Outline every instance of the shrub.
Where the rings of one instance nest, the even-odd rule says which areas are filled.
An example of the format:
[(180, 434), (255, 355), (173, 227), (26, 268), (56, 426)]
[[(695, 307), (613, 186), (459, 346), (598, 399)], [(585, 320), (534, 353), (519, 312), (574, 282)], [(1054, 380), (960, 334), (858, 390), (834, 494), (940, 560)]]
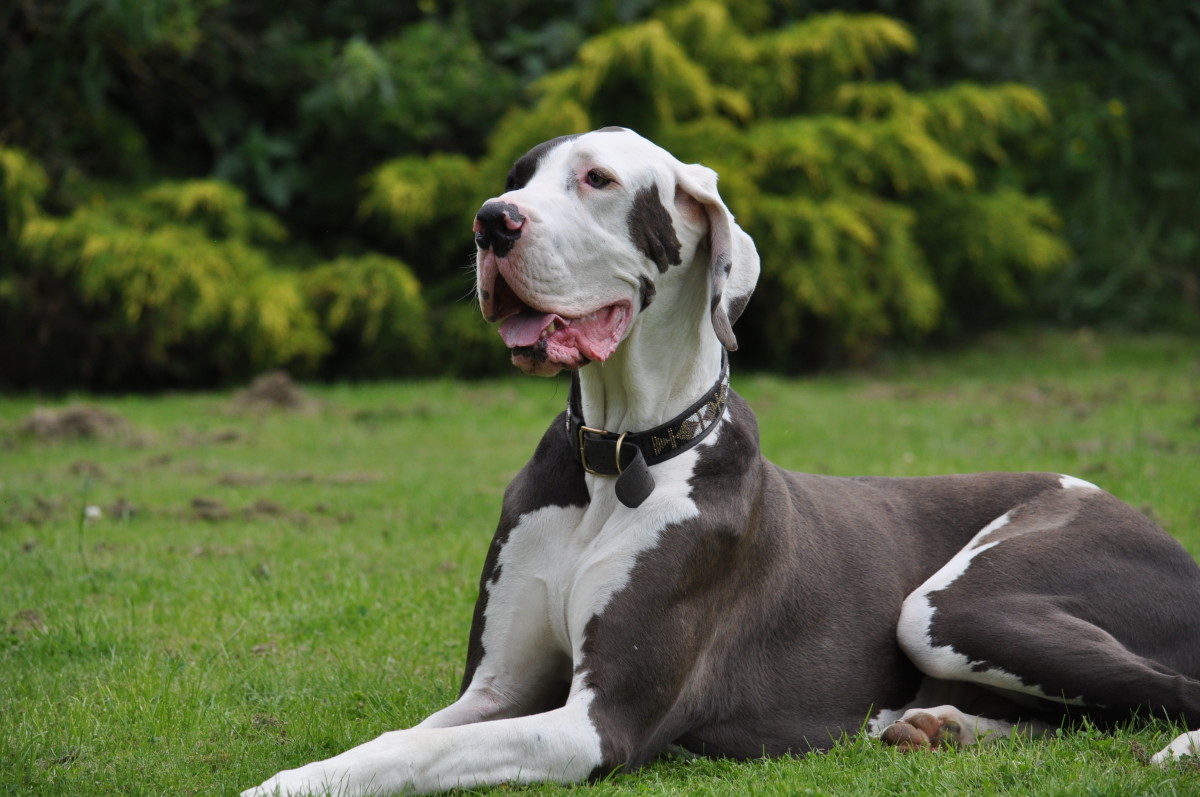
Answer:
[(377, 254), (343, 257), (305, 272), (301, 278), (305, 297), (317, 316), (319, 325), (331, 342), (332, 350), (322, 363), (321, 372), (327, 376), (370, 377), (391, 376), (419, 371), (428, 353), (429, 327), (418, 281), (407, 266), (396, 259)]
[(430, 320), (417, 276), (401, 260), (375, 253), (347, 256), (304, 268), (311, 255), (287, 244), (287, 231), (273, 215), (250, 206), (240, 189), (213, 179), (160, 183), (139, 191), (92, 197), (65, 218), (48, 215), (37, 204), (46, 181), (38, 166), (17, 152), (0, 152), (6, 183), (3, 209), (15, 234), (2, 239), (11, 252), (0, 275), (0, 335), (7, 343), (0, 385), (59, 387), (83, 385), (103, 389), (206, 385), (243, 380), (264, 370), (281, 367), (331, 378), (385, 376), (420, 372), (432, 363)]
[(328, 346), (292, 275), (271, 269), (267, 253), (253, 245), (254, 236), (278, 237), (282, 229), (265, 214), (247, 213), (240, 193), (228, 186), (206, 183), (163, 184), (145, 191), (106, 199), (97, 197), (64, 218), (39, 215), (26, 221), (17, 237), (6, 334), (12, 343), (2, 379), (10, 384), (57, 386), (83, 384), (98, 388), (199, 384), (240, 379), (268, 367), (284, 364), (301, 369), (312, 368)]
[[(633, 127), (687, 161), (702, 161), (722, 174), (722, 192), (758, 246), (764, 266), (754, 311), (740, 323), (750, 357), (763, 366), (790, 370), (832, 360), (863, 359), (893, 336), (913, 341), (1024, 301), (1032, 275), (1055, 269), (1070, 257), (1052, 207), (1024, 190), (1019, 169), (1010, 167), (1050, 119), (1042, 95), (1027, 86), (962, 84), (923, 92), (909, 91), (897, 82), (872, 80), (881, 65), (915, 51), (916, 41), (904, 24), (880, 15), (823, 14), (772, 31), (756, 27), (764, 16), (745, 11), (748, 28), (737, 23), (726, 4), (697, 0), (663, 10), (656, 18), (607, 32), (584, 43), (575, 62), (536, 83), (529, 106), (509, 112), (495, 133), (477, 175), (488, 182), (470, 202), (499, 191), (504, 170), (524, 148), (552, 136), (615, 123)], [(371, 200), (372, 213), (414, 240), (428, 240), (438, 222), (415, 197), (438, 193), (439, 204), (471, 192), (443, 191), (446, 162), (407, 160), (379, 169), (370, 181), (372, 197), (388, 185), (409, 204)], [(454, 211), (440, 204), (442, 218), (468, 215), (470, 204)], [(468, 173), (467, 164), (455, 162), (457, 173)]]
[(359, 206), (359, 216), (372, 231), (381, 245), (399, 253), (422, 277), (435, 283), (448, 281), (447, 269), (467, 265), (473, 252), (470, 233), (472, 220), (479, 198), (480, 184), (478, 167), (465, 156), (454, 154), (435, 154), (427, 158), (405, 157), (387, 161), (371, 172), (363, 181), (365, 195)]
[(25, 153), (16, 149), (0, 147), (0, 242), (17, 238), (27, 221), (39, 215), (39, 203), (48, 189), (48, 177), (40, 165)]

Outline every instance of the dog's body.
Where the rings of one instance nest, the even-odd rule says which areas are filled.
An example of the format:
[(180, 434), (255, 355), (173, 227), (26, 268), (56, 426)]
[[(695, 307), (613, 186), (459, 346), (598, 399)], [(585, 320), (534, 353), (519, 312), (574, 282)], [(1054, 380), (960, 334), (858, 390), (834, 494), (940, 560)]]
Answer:
[[(981, 474), (914, 479), (838, 478), (784, 472), (761, 457), (755, 415), (726, 385), (725, 350), (737, 348), (732, 327), (757, 281), (758, 255), (717, 194), (713, 172), (682, 164), (630, 131), (607, 129), (542, 144), (515, 164), (505, 195), (484, 205), (477, 218), (478, 293), (485, 316), (497, 322), (518, 366), (532, 374), (577, 369), (569, 412), (557, 418), (506, 493), (500, 523), (485, 564), (460, 700), (411, 729), (389, 733), (334, 758), (281, 773), (247, 794), (393, 794), (536, 780), (572, 781), (641, 765), (674, 743), (699, 753), (743, 758), (820, 749), (863, 726), (899, 747), (920, 747), (1054, 727), (1069, 713), (1114, 720), (1138, 711), (1200, 724), (1200, 569), (1182, 547), (1139, 513), (1088, 483), (1056, 474)], [(1200, 731), (1180, 736), (1157, 760), (1195, 752)]]

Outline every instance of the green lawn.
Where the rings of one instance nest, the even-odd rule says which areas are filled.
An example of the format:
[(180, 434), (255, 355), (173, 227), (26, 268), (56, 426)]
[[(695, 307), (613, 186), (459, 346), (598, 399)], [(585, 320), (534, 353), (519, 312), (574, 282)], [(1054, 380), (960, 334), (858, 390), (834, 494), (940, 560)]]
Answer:
[[(305, 388), (314, 405), (300, 411), (242, 409), (229, 394), (54, 399), (0, 396), (0, 795), (232, 794), (283, 768), (330, 755), (386, 730), (411, 725), (453, 699), (460, 679), (478, 574), (505, 488), (566, 398), (566, 381), (517, 378), (479, 383), (426, 382)], [(1068, 472), (1099, 484), (1151, 515), (1200, 557), (1200, 349), (1194, 340), (1050, 335), (999, 339), (958, 354), (893, 360), (873, 371), (793, 381), (736, 372), (732, 381), (758, 411), (767, 455), (785, 467), (825, 473), (907, 475), (998, 469), (1035, 469)], [(669, 760), (583, 788), (589, 794), (1200, 794), (1200, 766), (1152, 769), (1143, 762), (1174, 730), (1158, 724), (1114, 735), (1086, 732), (956, 752), (905, 756), (863, 741), (847, 741), (825, 756), (749, 763)], [(35, 407), (61, 407), (82, 400), (121, 416), (124, 425), (94, 439), (44, 439), (20, 430)]]

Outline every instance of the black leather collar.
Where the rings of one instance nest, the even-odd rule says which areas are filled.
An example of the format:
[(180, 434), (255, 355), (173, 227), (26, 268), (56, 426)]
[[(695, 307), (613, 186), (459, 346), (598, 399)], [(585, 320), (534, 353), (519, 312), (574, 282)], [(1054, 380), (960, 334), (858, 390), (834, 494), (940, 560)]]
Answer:
[(647, 467), (665, 461), (689, 449), (698, 443), (714, 428), (724, 411), (728, 394), (728, 356), (723, 359), (720, 377), (711, 389), (697, 402), (669, 422), (645, 431), (619, 433), (585, 426), (580, 406), (578, 373), (573, 376), (568, 400), (567, 425), (574, 455), (588, 473), (618, 477), (615, 491), (622, 503), (631, 508), (638, 507), (655, 488)]

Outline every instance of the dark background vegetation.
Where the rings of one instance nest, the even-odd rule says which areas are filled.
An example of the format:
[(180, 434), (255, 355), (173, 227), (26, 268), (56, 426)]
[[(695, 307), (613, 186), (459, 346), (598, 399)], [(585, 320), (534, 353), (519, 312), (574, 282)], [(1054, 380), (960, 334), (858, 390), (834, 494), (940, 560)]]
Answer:
[(634, 127), (682, 157), (718, 168), (726, 198), (759, 245), (765, 267), (753, 310), (739, 328), (742, 364), (788, 372), (868, 360), (884, 347), (936, 345), (1017, 323), (1200, 331), (1200, 6), (1189, 0), (1137, 4), (1114, 0), (965, 0), (608, 2), (373, 0), (296, 3), (279, 0), (16, 0), (0, 7), (0, 387), (121, 390), (225, 384), (278, 365), (304, 376), (336, 379), (494, 373), (507, 362), (472, 304), (470, 217), (483, 199), (498, 193), (511, 158), (549, 136), (611, 124)]

